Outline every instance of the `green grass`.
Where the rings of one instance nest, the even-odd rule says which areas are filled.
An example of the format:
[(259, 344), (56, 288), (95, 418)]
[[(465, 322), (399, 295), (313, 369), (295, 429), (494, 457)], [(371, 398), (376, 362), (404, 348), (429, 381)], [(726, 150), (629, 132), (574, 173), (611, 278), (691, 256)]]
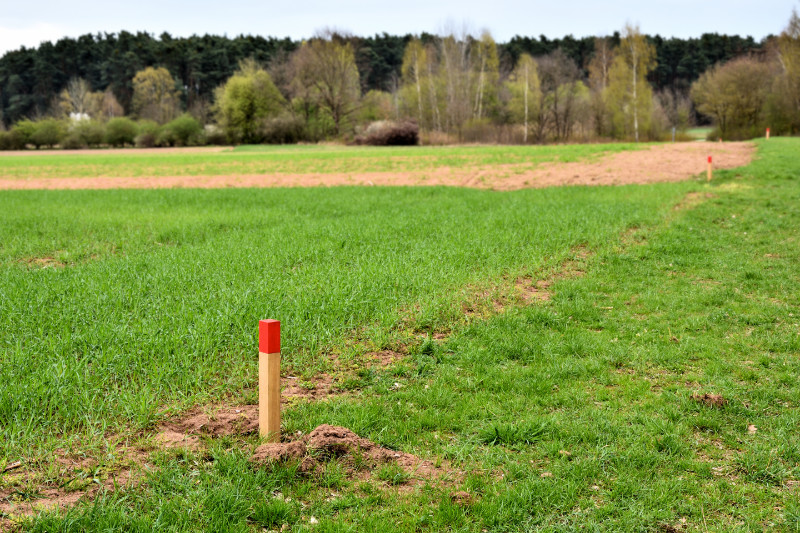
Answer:
[(501, 164), (517, 164), (529, 169), (546, 162), (587, 160), (608, 153), (639, 149), (646, 145), (624, 144), (586, 144), (566, 146), (487, 146), (358, 148), (335, 146), (243, 146), (218, 152), (166, 151), (162, 153), (129, 151), (104, 154), (59, 153), (55, 152), (41, 153), (32, 152), (21, 156), (0, 156), (0, 179), (33, 179), (67, 177), (141, 177), (286, 173), (334, 173), (430, 171), (445, 167), (456, 169)]
[(147, 428), (167, 404), (189, 405), (252, 388), (255, 377), (256, 324), (260, 318), (277, 317), (284, 323), (284, 346), (288, 368), (310, 374), (327, 369), (329, 352), (341, 352), (345, 363), (351, 355), (345, 343), (357, 333), (378, 349), (404, 337), (406, 317), (421, 331), (447, 327), (459, 319), (466, 286), (487, 287), (504, 275), (512, 278), (557, 264), (578, 243), (597, 248), (631, 225), (641, 225), (659, 216), (696, 184), (688, 183), (679, 186), (557, 189), (508, 194), (444, 188), (119, 191), (1, 192), (4, 209), (0, 215), (0, 329), (2, 333), (0, 371), (8, 379), (0, 391), (0, 454), (7, 456), (56, 444), (74, 434), (80, 442), (101, 438), (103, 431)]
[[(744, 170), (720, 171), (711, 186), (700, 182), (617, 188), (555, 189), (501, 193), (447, 189), (287, 191), (151, 191), (86, 193), (2, 193), (0, 201), (15, 208), (3, 221), (2, 291), (3, 375), (15, 374), (1, 386), (3, 457), (35, 456), (67, 431), (76, 447), (121, 431), (122, 425), (145, 429), (163, 404), (200, 402), (226, 392), (246, 394), (254, 379), (254, 320), (270, 316), (284, 319), (288, 359), (318, 369), (326, 352), (345, 352), (355, 330), (379, 345), (401, 338), (408, 324), (397, 320), (404, 310), (414, 309), (412, 325), (423, 330), (455, 328), (446, 342), (415, 344), (408, 358), (387, 369), (361, 373), (358, 391), (323, 402), (298, 404), (285, 412), (284, 432), (308, 431), (321, 423), (343, 425), (380, 444), (447, 464), (462, 474), (454, 485), (404, 489), (404, 473), (383, 467), (361, 482), (347, 477), (335, 461), (316, 477), (301, 476), (292, 465), (256, 469), (247, 462), (255, 438), (217, 438), (205, 455), (178, 451), (157, 453), (138, 488), (107, 493), (63, 513), (47, 513), (25, 524), (31, 531), (255, 531), (280, 529), (326, 531), (674, 531), (800, 530), (796, 480), (800, 479), (798, 360), (800, 177), (797, 139), (778, 139), (760, 143), (760, 158)], [(533, 273), (559, 264), (578, 244), (593, 251), (581, 276), (556, 282), (552, 299), (469, 323), (459, 320), (460, 287), (477, 291), (503, 276)], [(60, 248), (75, 261), (64, 268), (32, 268), (25, 259), (34, 251), (52, 253)], [(724, 408), (707, 407), (692, 399), (692, 393), (721, 393), (729, 402)], [(688, 210), (674, 211), (671, 207), (688, 193), (711, 194)], [(82, 385), (102, 399), (83, 408), (72, 397)], [(155, 236), (172, 223), (181, 238), (158, 246)], [(264, 227), (297, 236), (283, 246)], [(470, 493), (470, 503), (449, 498), (456, 489)], [(124, 409), (141, 394), (149, 399), (142, 406)], [(301, 268), (287, 259), (305, 250)], [(125, 298), (114, 296), (113, 286), (126, 287)], [(37, 415), (36, 403), (57, 407)], [(4, 247), (14, 234), (21, 234), (15, 247)], [(336, 247), (345, 233), (351, 246)], [(206, 216), (189, 217), (201, 205)], [(59, 242), (62, 228), (75, 228)]]
[(691, 137), (695, 138), (697, 140), (706, 140), (709, 134), (713, 129), (712, 127), (699, 127), (695, 128), (688, 129), (686, 133)]

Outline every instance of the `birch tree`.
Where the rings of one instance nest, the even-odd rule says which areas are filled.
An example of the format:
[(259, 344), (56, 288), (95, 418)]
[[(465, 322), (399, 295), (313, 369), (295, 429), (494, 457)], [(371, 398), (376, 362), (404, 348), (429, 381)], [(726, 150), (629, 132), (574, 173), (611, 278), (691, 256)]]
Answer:
[(484, 31), (479, 41), (475, 43), (475, 58), (477, 74), (477, 85), (475, 89), (474, 117), (479, 120), (496, 107), (498, 99), (497, 95), (499, 80), (499, 60), (496, 43), (488, 31)]
[(428, 62), (427, 51), (421, 41), (415, 38), (406, 45), (401, 71), (403, 85), (407, 87), (411, 87), (413, 98), (406, 94), (406, 100), (413, 100), (416, 105), (418, 123), (422, 128), (425, 122), (424, 117), (423, 85), (425, 77), (428, 71)]
[(91, 102), (91, 88), (87, 81), (82, 78), (73, 77), (68, 82), (66, 86), (62, 91), (59, 98), (59, 106), (66, 115), (74, 114), (80, 118), (84, 115), (88, 115)]
[(514, 121), (522, 121), (523, 127), (523, 143), (527, 144), (532, 114), (538, 121), (541, 99), (541, 91), (537, 65), (533, 58), (528, 54), (521, 54), (516, 66), (509, 79), (507, 86), (511, 94), (510, 109)]
[(655, 49), (640, 32), (638, 26), (625, 25), (620, 45), (616, 50), (614, 60), (608, 74), (608, 95), (607, 102), (612, 113), (614, 129), (619, 136), (627, 136), (632, 132), (636, 143), (640, 138), (640, 130), (648, 129), (651, 112), (653, 93), (646, 79), (647, 74), (656, 66)]

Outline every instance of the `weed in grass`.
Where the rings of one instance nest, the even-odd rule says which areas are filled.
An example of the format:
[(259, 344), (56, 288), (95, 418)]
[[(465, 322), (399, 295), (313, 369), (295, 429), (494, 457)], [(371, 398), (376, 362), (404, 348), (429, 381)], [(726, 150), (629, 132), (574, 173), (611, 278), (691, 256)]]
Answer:
[(394, 463), (389, 463), (379, 467), (376, 475), (378, 479), (394, 486), (398, 485), (402, 485), (408, 482), (411, 476), (400, 466)]

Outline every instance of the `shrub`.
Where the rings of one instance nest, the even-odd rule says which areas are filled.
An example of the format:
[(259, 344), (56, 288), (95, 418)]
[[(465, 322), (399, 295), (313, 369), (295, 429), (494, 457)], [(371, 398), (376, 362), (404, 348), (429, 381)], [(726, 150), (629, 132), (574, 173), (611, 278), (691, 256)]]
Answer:
[(96, 147), (102, 144), (105, 139), (105, 126), (101, 123), (97, 121), (83, 120), (72, 121), (69, 130), (63, 138), (61, 142), (62, 148), (69, 149), (79, 149), (89, 147)]
[(12, 130), (10, 131), (4, 131), (0, 132), (0, 150), (21, 150), (25, 148), (25, 142), (20, 132), (16, 130)]
[(96, 147), (100, 145), (104, 142), (106, 133), (104, 124), (97, 121), (88, 121), (84, 120), (78, 122), (74, 127), (74, 131), (77, 132), (81, 140), (90, 147)]
[(117, 147), (125, 146), (127, 144), (133, 145), (138, 132), (137, 124), (131, 119), (124, 117), (110, 119), (106, 125), (106, 142), (111, 145)]
[(160, 127), (155, 121), (149, 120), (143, 120), (138, 123), (138, 134), (135, 138), (135, 146), (141, 148), (150, 148), (156, 146), (159, 134)]
[(223, 145), (227, 144), (227, 137), (224, 131), (219, 126), (212, 124), (207, 124), (204, 129), (204, 136), (207, 144), (212, 145)]
[(64, 137), (61, 142), (61, 147), (69, 150), (86, 148), (87, 144), (82, 137), (78, 131), (73, 130)]
[(30, 137), (30, 141), (37, 149), (44, 145), (51, 148), (60, 143), (66, 133), (66, 129), (64, 123), (56, 119), (51, 118), (41, 120), (35, 123), (35, 128)]
[(203, 138), (203, 127), (198, 120), (187, 113), (167, 123), (163, 126), (159, 136), (159, 145), (180, 146), (188, 146), (202, 144)]
[(419, 142), (419, 129), (416, 122), (410, 121), (397, 122), (391, 121), (378, 121), (370, 124), (362, 135), (358, 136), (355, 140), (355, 144), (378, 146), (402, 146), (417, 145)]
[(31, 142), (31, 137), (37, 127), (35, 122), (29, 119), (25, 119), (18, 122), (14, 125), (11, 131), (16, 135), (24, 147)]
[(270, 144), (293, 144), (306, 140), (305, 124), (301, 118), (287, 114), (270, 119), (265, 120), (262, 127), (261, 134), (263, 138), (263, 142)]

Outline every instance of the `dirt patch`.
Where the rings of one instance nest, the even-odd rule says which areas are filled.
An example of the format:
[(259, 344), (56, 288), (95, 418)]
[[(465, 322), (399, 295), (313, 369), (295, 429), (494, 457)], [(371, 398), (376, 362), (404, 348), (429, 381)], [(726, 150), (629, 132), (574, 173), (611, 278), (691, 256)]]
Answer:
[(673, 211), (681, 211), (695, 208), (706, 200), (716, 197), (713, 193), (707, 192), (690, 192), (685, 195), (681, 202), (680, 202), (673, 207)]
[(53, 257), (45, 256), (47, 257), (32, 257), (20, 259), (18, 262), (26, 265), (31, 268), (62, 268), (66, 267), (66, 263)]
[(191, 448), (196, 446), (199, 442), (199, 436), (205, 436), (216, 437), (235, 434), (246, 435), (255, 433), (258, 429), (258, 407), (254, 404), (234, 407), (209, 407), (190, 411), (180, 418), (162, 425), (156, 437), (157, 441), (166, 447), (183, 446)]
[(351, 475), (356, 475), (360, 472), (369, 472), (382, 465), (393, 464), (402, 469), (407, 476), (396, 478), (402, 480), (394, 484), (418, 485), (428, 481), (434, 481), (447, 477), (448, 471), (444, 468), (410, 454), (381, 447), (369, 440), (359, 436), (347, 428), (322, 424), (304, 437), (293, 441), (267, 444), (258, 447), (251, 458), (252, 463), (263, 465), (290, 461), (299, 463), (299, 470), (305, 474), (321, 473), (326, 463), (335, 460), (346, 467)]
[[(12, 516), (16, 515), (33, 516), (43, 511), (69, 507), (76, 504), (84, 498), (92, 498), (98, 489), (94, 489), (91, 491), (77, 491), (69, 493), (57, 488), (52, 488), (38, 491), (29, 497), (21, 499), (16, 499), (14, 495), (10, 495), (0, 500), (0, 514), (3, 514)], [(0, 521), (0, 531), (13, 531), (13, 522), (9, 522), (9, 526), (4, 526)]]
[(383, 368), (387, 368), (405, 357), (402, 353), (391, 350), (383, 350), (376, 352), (370, 352), (364, 355), (365, 360), (373, 362), (376, 367)]
[[(432, 170), (419, 170), (404, 172), (304, 173), (288, 173), (197, 176), (51, 178), (45, 179), (0, 179), (0, 189), (82, 189), (151, 188), (297, 187), (357, 185), (396, 186), (453, 186), (500, 190), (510, 190), (569, 185), (622, 185), (685, 180), (705, 172), (708, 155), (713, 156), (715, 169), (730, 169), (748, 164), (756, 152), (753, 143), (739, 142), (735, 143), (678, 143), (654, 145), (646, 149), (618, 152), (585, 162), (547, 163), (531, 168), (530, 164), (493, 165), (464, 168), (439, 167)], [(164, 149), (154, 149), (159, 153), (164, 153)]]
[(450, 494), (450, 498), (453, 503), (460, 506), (469, 506), (473, 504), (475, 500), (471, 494), (465, 491), (457, 491)]
[(36, 474), (23, 470), (7, 481), (13, 482), (13, 487), (0, 492), (0, 531), (12, 531), (19, 528), (13, 518), (17, 516), (33, 516), (43, 511), (67, 508), (81, 501), (91, 500), (102, 490), (114, 490), (118, 488), (132, 486), (134, 469), (144, 464), (144, 455), (136, 451), (128, 450), (123, 452), (125, 466), (111, 473), (102, 474), (93, 460), (86, 458), (75, 458), (58, 455), (56, 462), (63, 468), (59, 479), (67, 479), (57, 486), (42, 484), (36, 480)]
[(728, 400), (721, 395), (707, 393), (701, 394), (697, 393), (693, 393), (691, 397), (694, 401), (710, 407), (723, 407), (728, 404)]
[(583, 245), (580, 245), (572, 249), (572, 257), (562, 262), (558, 268), (549, 276), (544, 278), (535, 280), (531, 277), (524, 277), (520, 278), (515, 281), (515, 286), (523, 302), (527, 304), (536, 301), (549, 301), (552, 296), (550, 288), (554, 283), (560, 280), (584, 276), (583, 264), (586, 259), (594, 254)]
[(317, 375), (311, 380), (302, 380), (293, 376), (288, 376), (282, 379), (281, 403), (284, 404), (303, 399), (312, 400), (321, 400), (335, 393), (336, 391), (336, 383), (334, 379), (331, 375), (323, 373)]

